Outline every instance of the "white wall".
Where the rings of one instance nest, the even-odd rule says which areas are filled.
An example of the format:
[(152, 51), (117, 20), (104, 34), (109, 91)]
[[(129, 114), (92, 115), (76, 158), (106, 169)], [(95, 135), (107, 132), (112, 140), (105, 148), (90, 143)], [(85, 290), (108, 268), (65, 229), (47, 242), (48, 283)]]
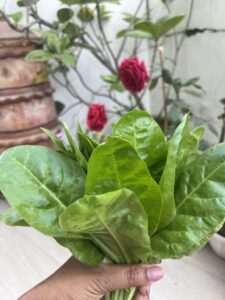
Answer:
[[(215, 34), (209, 33), (199, 34), (191, 38), (186, 39), (179, 58), (177, 74), (185, 78), (199, 76), (201, 79), (200, 83), (207, 92), (202, 99), (193, 98), (188, 95), (188, 100), (195, 108), (197, 114), (202, 115), (218, 126), (220, 124), (216, 117), (220, 112), (222, 107), (218, 100), (225, 96), (225, 33), (219, 33)], [(204, 27), (225, 28), (225, 1), (221, 0), (196, 0), (194, 12), (191, 23), (191, 27)], [(87, 52), (82, 58), (79, 64), (79, 67), (85, 79), (96, 91), (102, 83), (99, 79), (100, 74), (105, 74), (109, 73)], [(120, 7), (113, 5), (109, 5), (111, 9), (115, 11), (113, 19), (107, 23), (106, 28), (108, 37), (114, 39), (116, 32), (125, 27), (125, 23), (120, 21), (120, 12), (128, 11), (133, 12), (140, 0), (121, 0), (122, 4)], [(55, 0), (41, 0), (39, 6), (42, 16), (47, 19), (54, 19), (56, 10), (59, 6), (59, 2)], [(190, 0), (175, 0), (172, 9), (174, 14), (186, 13), (190, 4)], [(150, 2), (153, 8), (151, 13), (154, 20), (166, 13), (166, 12), (160, 0), (152, 0)], [(86, 115), (86, 109), (82, 108), (80, 112), (78, 110), (71, 112), (64, 117), (67, 121), (84, 120)], [(60, 87), (53, 83), (56, 88), (55, 99), (63, 100), (68, 103), (72, 101), (69, 95)], [(156, 91), (151, 96), (151, 111), (157, 111), (161, 98), (161, 91)], [(89, 93), (85, 91), (77, 80), (73, 83), (81, 92), (85, 99), (92, 100)], [(16, 0), (8, 0), (6, 7), (8, 11), (15, 11), (15, 7)], [(166, 53), (173, 54), (173, 40), (167, 42)], [(95, 98), (95, 102), (102, 102), (109, 105), (109, 99), (99, 99)], [(147, 108), (149, 106), (149, 94), (145, 100)], [(124, 57), (129, 54), (129, 45), (124, 53)], [(141, 54), (146, 61), (149, 59), (147, 54)], [(214, 141), (216, 141), (215, 137), (209, 136)], [(118, 43), (113, 47), (118, 48)]]

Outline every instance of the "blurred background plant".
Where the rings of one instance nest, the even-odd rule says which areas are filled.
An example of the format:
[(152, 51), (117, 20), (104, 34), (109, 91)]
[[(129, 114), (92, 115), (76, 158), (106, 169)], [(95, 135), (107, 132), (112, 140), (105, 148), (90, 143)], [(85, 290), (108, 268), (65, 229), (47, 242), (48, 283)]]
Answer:
[[(162, 104), (155, 116), (163, 129), (165, 134), (170, 136), (185, 113), (190, 112), (192, 121), (195, 126), (207, 124), (210, 131), (217, 136), (218, 132), (211, 122), (207, 122), (205, 117), (196, 113), (189, 101), (190, 97), (201, 98), (204, 102), (205, 91), (200, 82), (200, 78), (194, 74), (191, 78), (180, 77), (176, 76), (179, 56), (185, 40), (187, 38), (204, 31), (224, 31), (211, 28), (202, 29), (190, 28), (191, 21), (194, 9), (195, 0), (191, 0), (187, 11), (182, 15), (174, 14), (171, 5), (176, 0), (160, 0), (165, 9), (165, 14), (156, 19), (153, 13), (150, 0), (139, 0), (133, 13), (124, 12), (120, 15), (125, 27), (116, 32), (110, 33), (107, 26), (116, 11), (110, 9), (113, 5), (121, 5), (123, 1), (115, 0), (53, 0), (60, 3), (59, 9), (55, 13), (55, 18), (52, 22), (43, 17), (39, 11), (39, 3), (43, 0), (17, 0), (18, 10), (9, 14), (3, 7), (0, 11), (1, 17), (5, 19), (13, 29), (27, 32), (27, 38), (29, 38), (29, 32), (34, 31), (36, 35), (40, 36), (39, 49), (29, 53), (26, 59), (30, 61), (39, 61), (48, 63), (48, 71), (37, 75), (36, 82), (41, 82), (50, 74), (54, 80), (64, 88), (72, 97), (72, 102), (65, 106), (64, 100), (57, 105), (61, 116), (65, 116), (70, 110), (78, 111), (79, 107), (84, 106), (89, 110), (89, 122), (90, 120), (90, 104), (94, 102), (104, 104), (109, 119), (128, 111), (136, 108), (150, 111), (158, 99), (152, 99), (152, 91), (158, 89), (157, 97), (163, 99)], [(100, 86), (88, 80), (81, 70), (80, 63), (82, 56), (89, 51), (98, 64), (88, 66), (98, 68), (103, 72), (100, 76), (101, 84)], [(175, 46), (172, 54), (166, 52), (165, 44), (169, 41)], [(89, 91), (90, 98), (83, 95), (83, 90)], [(103, 127), (97, 127), (100, 132), (106, 123), (100, 121)], [(77, 89), (77, 82), (82, 85), (82, 89)], [(203, 141), (202, 148), (206, 147), (207, 143)], [(95, 111), (96, 118), (101, 115)], [(96, 78), (97, 83), (100, 78)]]

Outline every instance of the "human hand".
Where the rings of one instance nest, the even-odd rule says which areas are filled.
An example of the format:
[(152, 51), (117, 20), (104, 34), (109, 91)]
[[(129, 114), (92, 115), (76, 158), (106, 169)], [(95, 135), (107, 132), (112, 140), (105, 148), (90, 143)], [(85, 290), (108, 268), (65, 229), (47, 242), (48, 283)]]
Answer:
[(92, 268), (84, 265), (72, 258), (50, 277), (24, 295), (18, 300), (99, 300), (103, 298), (107, 292), (110, 292), (115, 290), (133, 287), (138, 287), (135, 300), (149, 300), (150, 284), (163, 278), (163, 273), (162, 269), (156, 266), (140, 265), (109, 265), (103, 264), (95, 268)]

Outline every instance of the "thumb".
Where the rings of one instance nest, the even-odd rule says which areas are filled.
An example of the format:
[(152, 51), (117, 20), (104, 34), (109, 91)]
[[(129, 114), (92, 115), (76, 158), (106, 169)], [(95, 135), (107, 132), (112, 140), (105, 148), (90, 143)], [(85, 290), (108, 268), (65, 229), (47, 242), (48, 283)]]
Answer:
[(101, 268), (100, 278), (99, 278), (101, 286), (105, 288), (104, 292), (108, 292), (113, 291), (119, 289), (124, 289), (133, 287), (146, 286), (153, 282), (160, 280), (163, 276), (163, 271), (160, 267), (156, 266), (142, 265), (102, 265)]

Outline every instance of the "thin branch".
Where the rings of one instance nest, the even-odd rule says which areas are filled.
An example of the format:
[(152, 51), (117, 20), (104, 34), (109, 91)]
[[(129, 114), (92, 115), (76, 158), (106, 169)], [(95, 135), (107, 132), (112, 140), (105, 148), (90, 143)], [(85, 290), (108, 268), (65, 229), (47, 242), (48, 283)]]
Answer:
[(94, 95), (105, 98), (107, 98), (113, 101), (113, 102), (127, 110), (129, 109), (129, 107), (125, 105), (120, 102), (114, 97), (110, 94), (106, 94), (95, 91), (86, 83), (84, 79), (80, 73), (77, 69), (73, 69), (77, 75), (79, 79), (82, 84), (88, 91)]
[(109, 52), (112, 58), (112, 59), (114, 62), (116, 68), (118, 71), (118, 62), (116, 56), (115, 57), (114, 53), (109, 44), (109, 40), (108, 42), (104, 29), (102, 25), (101, 15), (99, 3), (99, 0), (96, 1), (97, 17), (99, 28), (101, 33), (107, 49), (108, 49)]
[[(142, 5), (145, 0), (141, 0), (138, 6), (136, 11), (135, 12), (128, 28), (128, 30), (129, 32), (132, 28), (135, 22), (135, 20), (140, 10)], [(126, 34), (125, 37), (124, 36), (123, 41), (117, 54), (117, 60), (118, 62), (121, 56), (127, 41), (128, 37)]]
[[(174, 75), (176, 69), (177, 63), (182, 46), (186, 37), (186, 36), (184, 33), (183, 35), (180, 40), (180, 41), (177, 46), (175, 51), (175, 55), (174, 60), (176, 62), (173, 67), (172, 71), (172, 75)], [(191, 21), (193, 13), (194, 6), (195, 2), (195, 0), (191, 0), (189, 11), (189, 13), (185, 28), (186, 31), (189, 28)]]

